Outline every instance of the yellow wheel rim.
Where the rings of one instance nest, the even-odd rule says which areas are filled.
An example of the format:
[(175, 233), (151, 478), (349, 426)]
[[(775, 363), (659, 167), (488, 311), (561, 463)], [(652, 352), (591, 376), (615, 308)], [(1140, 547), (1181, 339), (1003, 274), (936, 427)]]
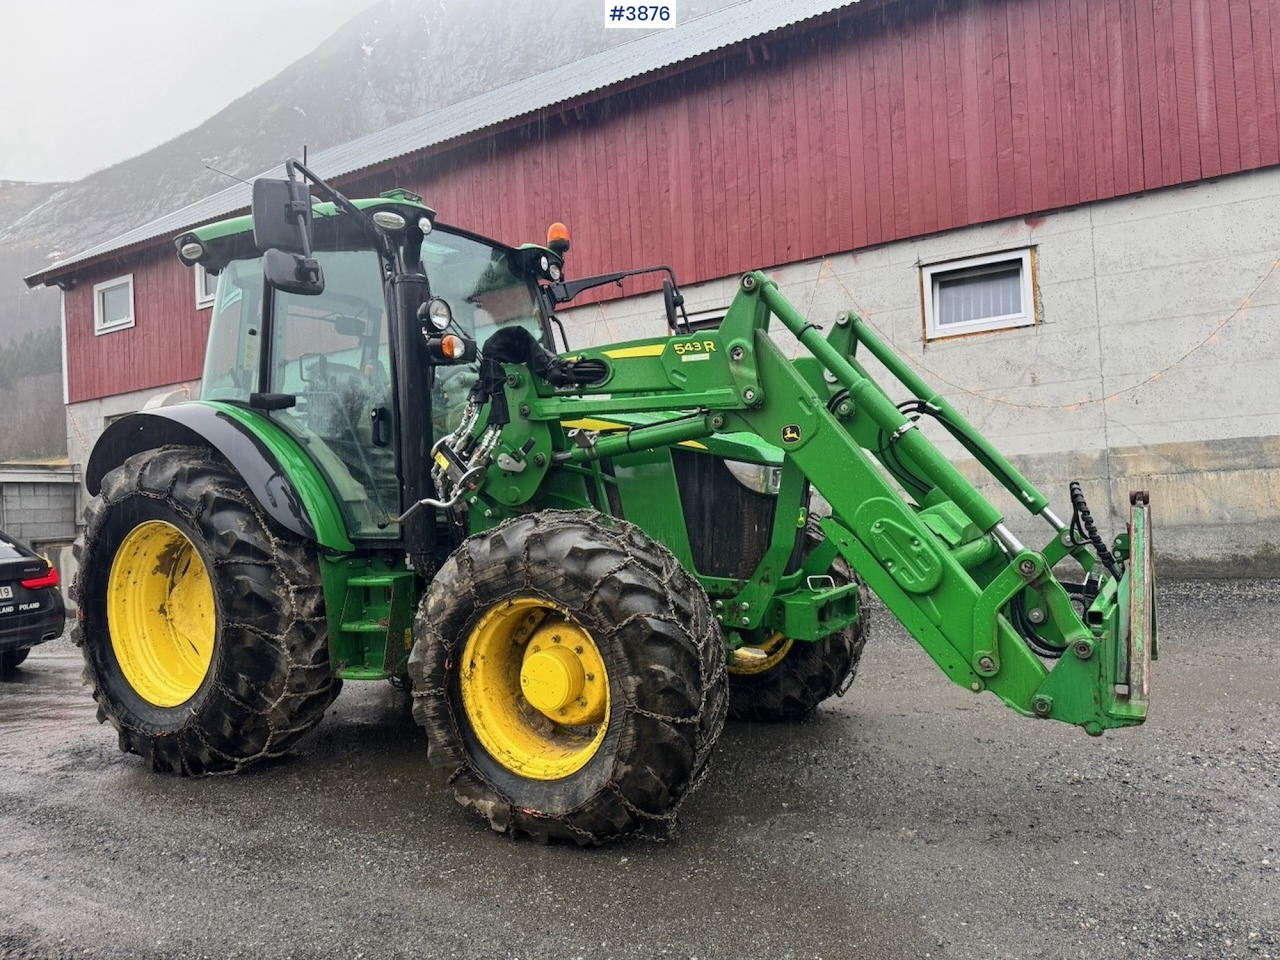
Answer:
[(572, 620), (564, 610), (537, 598), (518, 598), (494, 606), (482, 616), (464, 643), (459, 676), (463, 709), (478, 740), (488, 753), (505, 768), (526, 778), (546, 781), (562, 779), (581, 769), (596, 753), (605, 736), (610, 714), (609, 683), (604, 661), (588, 630)]
[(157, 707), (174, 707), (190, 699), (202, 685), (212, 661), (216, 626), (216, 611), (209, 573), (198, 551), (181, 531), (165, 521), (151, 520), (136, 526), (124, 539), (112, 563), (108, 579), (107, 618), (112, 649), (126, 679), (140, 697)]
[(794, 640), (776, 632), (762, 646), (744, 646), (735, 650), (733, 659), (728, 668), (728, 672), (735, 675), (751, 675), (763, 673), (771, 669), (783, 660), (794, 644)]

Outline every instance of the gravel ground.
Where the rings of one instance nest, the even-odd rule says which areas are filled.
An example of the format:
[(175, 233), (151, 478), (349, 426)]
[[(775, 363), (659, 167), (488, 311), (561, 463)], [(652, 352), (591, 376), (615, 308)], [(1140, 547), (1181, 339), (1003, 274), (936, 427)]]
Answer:
[(670, 837), (585, 851), (509, 842), (457, 807), (442, 776), (425, 766), (424, 745), (398, 694), (386, 685), (351, 685), (294, 757), (241, 776), (193, 781), (153, 775), (119, 751), (79, 681), (79, 653), (64, 640), (37, 649), (15, 679), (0, 685), (0, 958), (342, 957), (575, 958), (975, 958), (1280, 958), (1280, 697), (1280, 582), (1174, 583), (1162, 594), (1161, 660), (1156, 666), (1152, 719), (1142, 728), (1090, 738), (1073, 729), (1017, 717), (994, 700), (953, 687), (881, 610), (859, 679), (845, 699), (824, 705), (809, 721), (791, 726), (729, 725), (709, 776)]

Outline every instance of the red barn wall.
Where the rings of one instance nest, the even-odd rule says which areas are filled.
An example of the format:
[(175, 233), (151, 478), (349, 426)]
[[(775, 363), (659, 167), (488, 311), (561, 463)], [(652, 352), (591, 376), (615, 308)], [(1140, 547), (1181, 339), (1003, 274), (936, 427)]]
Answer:
[[(107, 265), (97, 265), (77, 276), (75, 287), (65, 293), (68, 401), (76, 402), (200, 378), (211, 309), (196, 310), (193, 270), (180, 263), (168, 242)], [(135, 326), (95, 336), (93, 284), (128, 274), (133, 274)]]
[[(423, 194), (445, 219), (514, 242), (539, 238), (550, 221), (562, 218), (574, 232), (573, 274), (582, 275), (644, 264), (671, 263), (686, 283), (1013, 216), (1025, 215), (1280, 163), (1277, 90), (1280, 85), (1280, 4), (1273, 0), (971, 0), (904, 2), (876, 11), (847, 10), (837, 21), (736, 52), (729, 59), (585, 106), (586, 119), (550, 111), (534, 126), (396, 169), (396, 176)], [(384, 188), (394, 178), (382, 173), (362, 185)]]
[[(549, 111), (527, 126), (344, 179), (351, 193), (376, 192), (397, 184), (418, 190), (446, 221), (514, 243), (540, 239), (551, 220), (564, 220), (574, 233), (573, 275), (666, 262), (688, 283), (1002, 218), (1030, 214), (1280, 163), (1280, 0), (904, 0), (881, 8), (851, 8), (835, 18), (735, 50), (721, 60), (598, 100)], [(78, 322), (68, 338), (72, 401), (198, 377), (207, 315), (195, 316), (190, 277), (165, 246), (166, 265), (150, 284), (156, 302), (138, 288), (139, 329), (92, 340), (91, 303), (86, 338)]]

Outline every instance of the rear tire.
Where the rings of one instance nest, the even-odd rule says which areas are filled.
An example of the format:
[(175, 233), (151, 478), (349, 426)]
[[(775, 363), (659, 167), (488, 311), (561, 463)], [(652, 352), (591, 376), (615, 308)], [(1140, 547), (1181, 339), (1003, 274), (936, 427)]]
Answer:
[(724, 722), (727, 697), (722, 639), (702, 587), (667, 550), (624, 521), (610, 524), (591, 512), (546, 511), (517, 518), (466, 540), (440, 570), (420, 606), (409, 667), (414, 686), (414, 715), (427, 732), (430, 762), (452, 768), (456, 800), (485, 817), (495, 831), (542, 840), (567, 839), (583, 845), (603, 843), (650, 822), (669, 823), (703, 774)]
[(20, 648), (22, 649), (11, 650), (0, 653), (0, 677), (8, 676), (14, 672), (18, 666), (24, 662), (30, 652), (30, 648)]
[(330, 669), (321, 580), (308, 544), (272, 526), (233, 468), (208, 450), (196, 447), (164, 447), (135, 454), (104, 478), (100, 494), (87, 507), (87, 526), (74, 548), (80, 571), (71, 591), (83, 614), (71, 635), (85, 656), (84, 682), (92, 687), (100, 722), (109, 721), (118, 732), (120, 750), (143, 756), (154, 770), (192, 775), (235, 772), (255, 762), (280, 755), (317, 724), (340, 688)]
[[(729, 718), (736, 721), (783, 722), (796, 720), (808, 715), (824, 700), (843, 694), (853, 682), (868, 635), (868, 591), (864, 585), (858, 591), (859, 618), (856, 622), (828, 636), (812, 642), (794, 641), (779, 634), (763, 650), (766, 656), (760, 664), (746, 662), (729, 668)], [(829, 572), (837, 585), (853, 583), (857, 579), (843, 558), (837, 556)], [(805, 530), (811, 549), (823, 540), (821, 529), (815, 522)]]

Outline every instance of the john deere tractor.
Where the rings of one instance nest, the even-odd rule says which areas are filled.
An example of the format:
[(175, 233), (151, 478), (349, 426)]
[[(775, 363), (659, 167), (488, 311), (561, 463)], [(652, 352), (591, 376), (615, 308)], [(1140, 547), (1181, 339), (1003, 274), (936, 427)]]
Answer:
[[(409, 685), (432, 763), (449, 768), (457, 799), (503, 833), (594, 844), (671, 818), (701, 777), (726, 716), (779, 722), (803, 716), (852, 681), (866, 637), (864, 590), (871, 589), (956, 684), (995, 696), (1021, 714), (1078, 725), (1091, 734), (1144, 721), (1156, 635), (1148, 499), (1135, 492), (1128, 532), (1106, 545), (1076, 487), (1070, 522), (850, 312), (821, 327), (802, 316), (762, 272), (745, 273), (718, 329), (692, 329), (668, 268), (566, 280), (567, 236), (513, 248), (443, 224), (418, 196), (399, 190), (352, 202), (294, 160), (284, 179), (255, 182), (252, 215), (201, 227), (175, 238), (179, 257), (218, 276), (200, 400), (127, 416), (106, 429), (86, 469), (92, 500), (78, 551), (79, 642), (102, 719), (156, 770), (187, 774), (226, 773), (284, 753), (319, 721), (345, 681), (388, 680)], [(655, 270), (663, 279), (666, 332), (650, 339), (569, 351), (554, 310), (589, 288)], [(927, 424), (951, 434), (1047, 528), (1045, 546), (1032, 550), (924, 434)], [(770, 336), (776, 322), (798, 339), (804, 355), (788, 361)], [(897, 404), (863, 366), (868, 354), (897, 382)]]

